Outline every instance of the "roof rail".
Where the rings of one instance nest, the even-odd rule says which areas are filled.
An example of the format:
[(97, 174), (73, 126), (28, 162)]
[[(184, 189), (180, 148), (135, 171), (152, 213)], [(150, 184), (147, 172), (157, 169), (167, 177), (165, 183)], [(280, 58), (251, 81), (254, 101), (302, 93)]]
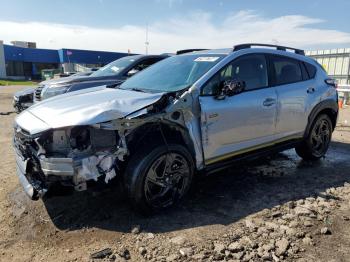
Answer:
[(186, 49), (182, 50), (178, 50), (176, 53), (176, 55), (178, 55), (192, 52), (196, 51), (200, 51), (209, 50), (207, 49)]
[(276, 45), (268, 44), (250, 43), (245, 44), (236, 45), (233, 47), (233, 51), (236, 51), (244, 49), (252, 48), (252, 46), (271, 47), (275, 48), (278, 50), (284, 51), (291, 50), (295, 52), (297, 54), (306, 56), (305, 55), (305, 51), (303, 50), (290, 47)]

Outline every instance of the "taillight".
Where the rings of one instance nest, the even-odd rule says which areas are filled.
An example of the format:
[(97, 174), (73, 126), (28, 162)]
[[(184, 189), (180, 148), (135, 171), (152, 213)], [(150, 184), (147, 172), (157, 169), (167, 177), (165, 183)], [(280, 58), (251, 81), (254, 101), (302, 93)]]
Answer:
[(325, 82), (326, 84), (331, 86), (335, 88), (338, 88), (338, 85), (336, 80), (334, 79), (326, 79)]

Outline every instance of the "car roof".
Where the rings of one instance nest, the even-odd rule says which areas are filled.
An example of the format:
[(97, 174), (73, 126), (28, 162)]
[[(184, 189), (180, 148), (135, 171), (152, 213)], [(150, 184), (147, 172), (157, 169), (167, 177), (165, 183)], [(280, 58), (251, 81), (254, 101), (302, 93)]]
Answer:
[[(223, 55), (227, 56), (231, 55), (235, 53), (252, 53), (256, 52), (263, 53), (268, 53), (272, 54), (285, 56), (301, 60), (310, 63), (314, 63), (314, 59), (304, 55), (304, 50), (298, 49), (288, 47), (278, 46), (266, 44), (267, 45), (261, 44), (243, 44), (242, 47), (244, 48), (239, 48), (235, 51), (235, 47), (231, 48), (213, 49), (203, 50), (199, 51), (195, 51), (183, 54), (182, 55), (196, 55), (200, 54), (207, 55)], [(254, 45), (258, 45), (257, 47), (253, 47)]]
[[(296, 54), (300, 55), (305, 56), (305, 54), (304, 50), (296, 48), (278, 45), (269, 44), (255, 43), (244, 43), (246, 44), (241, 44), (233, 46), (232, 48), (216, 49), (188, 49), (188, 51), (189, 52), (183, 52), (187, 54), (189, 53), (208, 54), (226, 54), (226, 55), (242, 50), (246, 50), (265, 49), (279, 51), (285, 51), (283, 52), (291, 51)], [(177, 52), (187, 51), (187, 50), (181, 50)]]
[(225, 48), (221, 49), (212, 49), (197, 51), (190, 52), (182, 54), (180, 55), (185, 55), (202, 54), (206, 54), (229, 55), (233, 50), (229, 48)]
[[(210, 54), (225, 55), (229, 55), (235, 52), (237, 52), (243, 50), (248, 50), (248, 49), (233, 50), (232, 48), (224, 48), (220, 49), (211, 49), (199, 51), (198, 51), (189, 52), (181, 55), (184, 55), (203, 54)], [(269, 53), (284, 54), (296, 54), (293, 52), (284, 51), (268, 48), (250, 48), (249, 50), (254, 51), (265, 51)]]
[(166, 58), (170, 56), (165, 54), (157, 55), (146, 55), (140, 54), (138, 55), (132, 55), (129, 57), (133, 57), (138, 60), (138, 59), (151, 58)]

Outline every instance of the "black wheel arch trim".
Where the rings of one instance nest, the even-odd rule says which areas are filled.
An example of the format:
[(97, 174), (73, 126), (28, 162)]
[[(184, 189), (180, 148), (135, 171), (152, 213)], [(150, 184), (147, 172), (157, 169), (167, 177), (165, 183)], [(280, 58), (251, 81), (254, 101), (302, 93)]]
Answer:
[[(335, 115), (336, 119), (337, 119), (339, 108), (338, 109), (338, 104), (335, 100), (331, 99), (327, 99), (327, 100), (322, 101), (319, 103), (314, 107), (309, 115), (308, 120), (308, 122), (304, 135), (306, 138), (309, 133), (310, 129), (315, 119), (319, 114), (321, 112), (324, 110), (332, 110), (332, 111)], [(335, 127), (336, 126), (333, 126), (333, 131)]]
[[(142, 128), (144, 128), (148, 126), (156, 126), (161, 128), (163, 127), (167, 127), (179, 133), (181, 136), (183, 140), (184, 144), (181, 144), (188, 150), (191, 155), (193, 159), (194, 162), (196, 158), (195, 146), (187, 129), (179, 124), (169, 121), (168, 121), (164, 119), (164, 121), (159, 121), (149, 122), (142, 125), (138, 127), (129, 134), (131, 134), (135, 133), (141, 129)], [(160, 140), (166, 144), (162, 136)], [(167, 143), (172, 143), (175, 141), (167, 141)], [(141, 142), (139, 139), (136, 143), (137, 144)]]

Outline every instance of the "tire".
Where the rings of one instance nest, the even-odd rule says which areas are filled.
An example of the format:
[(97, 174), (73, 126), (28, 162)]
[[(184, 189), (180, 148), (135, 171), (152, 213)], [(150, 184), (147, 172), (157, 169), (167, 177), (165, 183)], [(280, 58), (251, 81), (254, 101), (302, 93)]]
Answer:
[(314, 121), (307, 136), (301, 144), (295, 148), (296, 152), (299, 156), (305, 160), (317, 160), (324, 157), (329, 147), (332, 135), (333, 130), (332, 123), (328, 115), (324, 114), (320, 114)]
[(153, 148), (147, 147), (140, 148), (129, 161), (126, 170), (124, 180), (127, 193), (132, 204), (137, 210), (144, 214), (148, 214), (162, 210), (174, 205), (185, 196), (190, 187), (194, 172), (194, 164), (192, 156), (184, 146), (175, 144), (169, 144), (168, 146), (164, 145), (158, 145)]

